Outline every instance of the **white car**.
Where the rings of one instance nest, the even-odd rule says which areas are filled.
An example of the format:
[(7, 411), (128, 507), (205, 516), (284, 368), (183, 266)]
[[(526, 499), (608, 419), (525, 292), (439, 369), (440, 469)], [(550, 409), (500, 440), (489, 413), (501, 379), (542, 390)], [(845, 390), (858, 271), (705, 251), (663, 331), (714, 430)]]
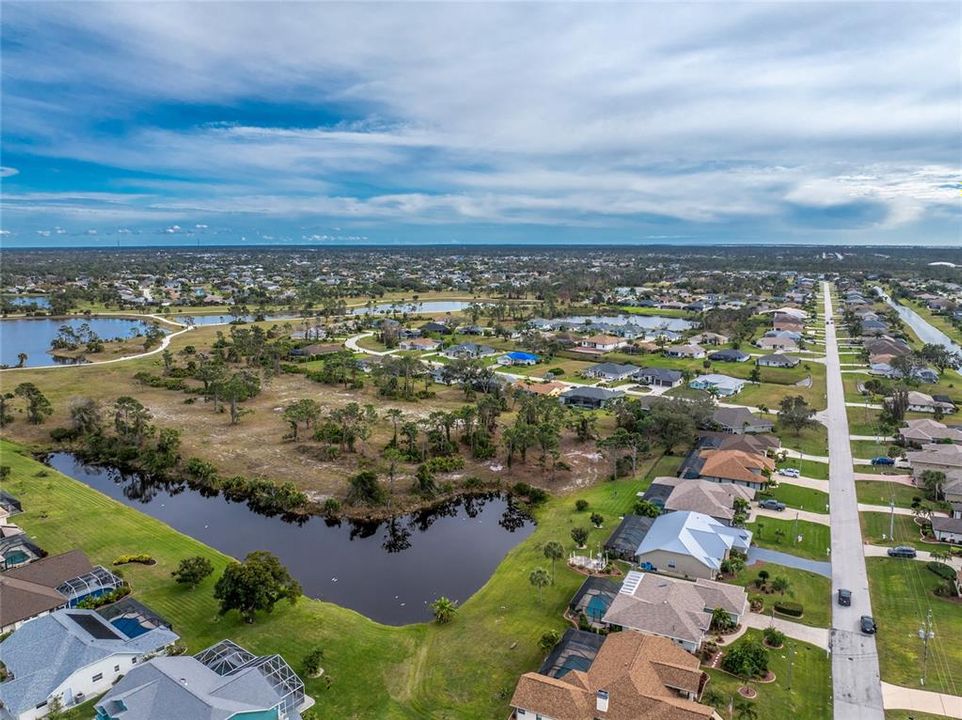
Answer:
[(800, 476), (800, 471), (795, 468), (782, 468), (778, 470), (778, 474), (786, 477), (797, 478)]

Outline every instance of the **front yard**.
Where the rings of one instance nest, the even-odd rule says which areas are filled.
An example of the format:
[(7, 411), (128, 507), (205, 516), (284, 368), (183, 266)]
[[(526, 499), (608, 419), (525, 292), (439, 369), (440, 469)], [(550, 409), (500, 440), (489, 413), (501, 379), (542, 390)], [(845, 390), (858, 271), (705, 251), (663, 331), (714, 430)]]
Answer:
[[(827, 561), (829, 557), (828, 550), (831, 544), (829, 527), (807, 521), (764, 517), (746, 525), (746, 529), (753, 531), (753, 542), (760, 547), (783, 552), (814, 560)], [(796, 534), (802, 538), (797, 540)], [(785, 513), (791, 515), (790, 510)]]
[[(831, 623), (831, 583), (829, 579), (817, 574), (770, 563), (756, 562), (725, 582), (745, 587), (750, 597), (756, 595), (764, 600), (763, 614), (770, 615), (774, 604), (780, 600), (791, 600), (801, 603), (804, 609), (804, 615), (800, 618), (784, 617), (788, 620), (816, 627), (829, 627)], [(760, 570), (769, 572), (769, 582), (776, 577), (782, 577), (789, 581), (790, 586), (785, 596), (778, 593), (761, 593), (754, 584)]]

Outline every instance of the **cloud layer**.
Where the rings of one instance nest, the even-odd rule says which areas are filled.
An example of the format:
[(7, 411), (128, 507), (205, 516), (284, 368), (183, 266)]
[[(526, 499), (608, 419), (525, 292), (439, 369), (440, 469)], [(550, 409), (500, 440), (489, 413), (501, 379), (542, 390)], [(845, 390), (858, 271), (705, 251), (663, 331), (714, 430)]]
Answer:
[(709, 239), (961, 242), (957, 201), (960, 147), (960, 5), (948, 3), (650, 4), (10, 3), (3, 5), (3, 151), (14, 172), (4, 168), (4, 227), (22, 235), (69, 222), (74, 230), (136, 225), (147, 232), (202, 223), (239, 232), (250, 227), (295, 239), (310, 228), (357, 227), (375, 239), (433, 237), (444, 228), (461, 237), (477, 237), (493, 228), (512, 228), (548, 238), (559, 228), (577, 228), (582, 239), (648, 237), (654, 230)]

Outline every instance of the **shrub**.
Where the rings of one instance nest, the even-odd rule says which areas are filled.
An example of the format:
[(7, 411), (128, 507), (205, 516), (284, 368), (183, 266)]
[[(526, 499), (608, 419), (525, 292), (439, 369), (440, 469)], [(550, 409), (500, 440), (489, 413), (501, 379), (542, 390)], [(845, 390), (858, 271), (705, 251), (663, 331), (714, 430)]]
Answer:
[(122, 554), (111, 563), (115, 566), (133, 563), (151, 565), (155, 563), (155, 562), (151, 555), (144, 553), (137, 554)]
[(59, 427), (51, 429), (50, 434), (51, 439), (56, 442), (66, 442), (75, 439), (79, 436), (79, 432), (73, 428)]
[(581, 512), (587, 510), (589, 506), (589, 502), (584, 499), (578, 499), (575, 504), (576, 511)]
[(329, 516), (334, 516), (340, 511), (341, 505), (339, 501), (335, 498), (329, 498), (324, 501), (323, 507), (324, 513)]
[(768, 670), (768, 652), (762, 644), (756, 640), (744, 640), (732, 646), (726, 653), (721, 663), (721, 668), (732, 674), (746, 678), (765, 676)]
[(459, 455), (452, 455), (448, 456), (440, 456), (431, 458), (424, 463), (424, 465), (430, 473), (458, 471), (464, 469), (464, 458)]
[(773, 647), (781, 647), (785, 641), (785, 634), (773, 627), (769, 627), (763, 630), (763, 636), (767, 644)]
[(302, 663), (302, 667), (305, 674), (309, 677), (315, 677), (322, 671), (321, 662), (325, 654), (321, 648), (313, 648), (305, 657)]
[(572, 539), (579, 547), (583, 547), (586, 543), (590, 532), (586, 528), (580, 527), (576, 527), (571, 530), (570, 534)]
[(772, 605), (777, 613), (794, 617), (802, 617), (803, 613), (803, 605), (797, 602), (785, 600), (779, 600)]
[(560, 367), (553, 367), (547, 371), (556, 377), (563, 376), (565, 373), (564, 369)]
[(956, 577), (956, 571), (950, 566), (944, 563), (935, 561), (931, 561), (926, 564), (928, 569), (945, 580), (954, 581)]

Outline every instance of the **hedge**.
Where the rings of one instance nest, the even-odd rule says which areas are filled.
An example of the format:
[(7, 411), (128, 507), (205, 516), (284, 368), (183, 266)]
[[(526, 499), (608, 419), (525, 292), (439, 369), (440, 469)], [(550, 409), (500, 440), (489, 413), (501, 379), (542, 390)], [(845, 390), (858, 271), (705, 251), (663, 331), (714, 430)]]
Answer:
[(946, 580), (955, 580), (956, 576), (956, 572), (954, 568), (944, 563), (935, 561), (929, 561), (927, 564), (928, 569)]
[(775, 611), (781, 614), (796, 617), (801, 617), (803, 614), (803, 605), (797, 602), (784, 600), (776, 602), (773, 606)]

